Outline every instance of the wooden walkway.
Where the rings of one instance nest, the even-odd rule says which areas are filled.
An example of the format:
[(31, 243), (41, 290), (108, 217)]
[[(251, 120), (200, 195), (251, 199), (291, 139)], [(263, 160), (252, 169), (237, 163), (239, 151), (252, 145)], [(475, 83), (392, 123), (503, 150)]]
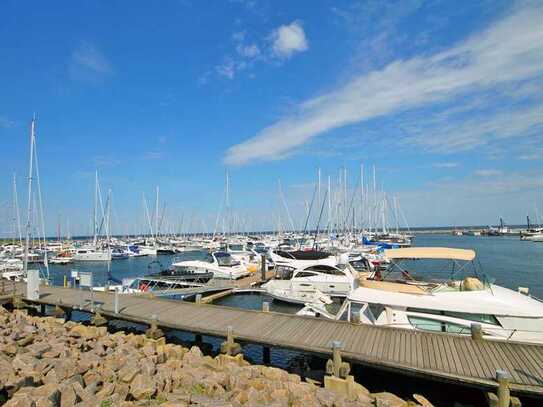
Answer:
[[(343, 345), (342, 356), (352, 362), (405, 374), (486, 388), (496, 386), (495, 375), (497, 369), (507, 370), (512, 376), (512, 389), (518, 393), (543, 396), (543, 345), (487, 340), (476, 341), (467, 336), (406, 330), (396, 328), (371, 326), (271, 312), (256, 311), (210, 305), (188, 303), (179, 301), (126, 295), (120, 296), (119, 314), (114, 314), (114, 295), (109, 293), (93, 292), (94, 300), (101, 303), (101, 314), (106, 317), (148, 324), (156, 317), (158, 326), (220, 337), (226, 336), (228, 326), (232, 326), (236, 340), (268, 346), (275, 346), (324, 355), (331, 354), (330, 343), (335, 340), (341, 341)], [(90, 292), (67, 288), (41, 286), (39, 304), (58, 305), (65, 308), (79, 307), (83, 297), (90, 300)]]

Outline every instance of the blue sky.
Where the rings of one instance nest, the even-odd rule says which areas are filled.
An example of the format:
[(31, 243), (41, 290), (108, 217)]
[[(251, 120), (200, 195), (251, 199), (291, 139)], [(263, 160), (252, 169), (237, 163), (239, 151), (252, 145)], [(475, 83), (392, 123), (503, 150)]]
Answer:
[(322, 1), (308, 2), (244, 0), (216, 2), (186, 0), (153, 2), (133, 1), (36, 2), (7, 0), (0, 7), (0, 234), (10, 231), (11, 173), (17, 173), (20, 204), (24, 210), (29, 121), (35, 111), (38, 117), (38, 147), (47, 230), (53, 232), (60, 212), (64, 223), (69, 219), (72, 234), (88, 232), (91, 212), (94, 171), (99, 171), (103, 191), (112, 188), (115, 232), (132, 232), (143, 229), (142, 192), (150, 199), (158, 184), (170, 224), (192, 218), (192, 229), (212, 228), (223, 194), (225, 168), (231, 172), (231, 206), (255, 228), (274, 227), (281, 212), (276, 185), (280, 177), (288, 204), (297, 219), (303, 213), (304, 201), (311, 198), (317, 168), (321, 168), (323, 180), (346, 166), (352, 184), (356, 183), (359, 165), (376, 166), (380, 186), (397, 196), (411, 225), (489, 224), (502, 215), (509, 223), (519, 223), (539, 205), (543, 214), (543, 8), (540, 2), (480, 1)]

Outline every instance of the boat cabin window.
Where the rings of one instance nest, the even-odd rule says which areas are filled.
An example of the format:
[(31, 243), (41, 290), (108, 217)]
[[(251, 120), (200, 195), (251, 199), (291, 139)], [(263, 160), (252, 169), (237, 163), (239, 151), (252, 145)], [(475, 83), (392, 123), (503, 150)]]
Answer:
[(370, 269), (369, 265), (367, 260), (363, 259), (364, 260), (353, 260), (349, 262), (352, 267), (357, 271), (369, 271)]
[(378, 320), (381, 314), (385, 311), (385, 307), (381, 304), (374, 304), (370, 303), (369, 306), (369, 308), (375, 320)]
[(374, 324), (380, 314), (374, 314), (371, 308), (373, 304), (350, 302), (349, 303), (345, 310), (338, 312), (342, 312), (339, 318), (341, 320), (356, 323)]
[(414, 328), (427, 331), (438, 332), (443, 332), (461, 334), (470, 334), (470, 328), (459, 324), (451, 323), (453, 322), (435, 320), (430, 318), (425, 318), (412, 316), (408, 316), (409, 322)]
[(286, 280), (290, 280), (292, 277), (295, 270), (295, 268), (293, 267), (282, 265), (277, 265), (275, 266), (276, 278), (279, 279)]
[(356, 303), (350, 302), (350, 310), (349, 321), (356, 323), (374, 323), (375, 319), (368, 305), (364, 303)]
[(312, 277), (317, 275), (317, 274), (313, 272), (308, 272), (302, 271), (295, 274), (294, 277), (298, 278), (299, 277)]
[(323, 265), (314, 265), (316, 266), (311, 266), (306, 268), (305, 270), (328, 274), (333, 275), (343, 275), (345, 274), (341, 271), (331, 266)]
[(229, 244), (229, 249), (233, 251), (242, 251), (244, 250), (244, 246), (240, 244), (231, 244), (230, 246)]
[(453, 318), (463, 319), (476, 322), (489, 324), (496, 325), (500, 325), (498, 321), (495, 316), (486, 314), (482, 314), (464, 313), (448, 311), (443, 311), (427, 309), (413, 308), (407, 308), (407, 312), (411, 312), (422, 313), (428, 314), (441, 315)]

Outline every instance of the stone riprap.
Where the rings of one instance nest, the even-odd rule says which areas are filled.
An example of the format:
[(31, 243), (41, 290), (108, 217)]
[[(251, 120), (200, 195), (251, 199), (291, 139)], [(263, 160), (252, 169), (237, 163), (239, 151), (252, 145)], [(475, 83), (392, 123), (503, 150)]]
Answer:
[(299, 376), (277, 368), (248, 364), (241, 356), (235, 357), (220, 355), (215, 358), (203, 355), (198, 347), (186, 348), (176, 344), (165, 343), (165, 339), (152, 340), (142, 335), (119, 333), (110, 334), (105, 327), (88, 326), (51, 317), (30, 316), (23, 310), (8, 311), (0, 306), (0, 403), (7, 407), (75, 406), (190, 406), (370, 406), (385, 407), (430, 406), (424, 398), (416, 397), (419, 402), (405, 401), (390, 393), (371, 393), (361, 386), (349, 397), (301, 380)]

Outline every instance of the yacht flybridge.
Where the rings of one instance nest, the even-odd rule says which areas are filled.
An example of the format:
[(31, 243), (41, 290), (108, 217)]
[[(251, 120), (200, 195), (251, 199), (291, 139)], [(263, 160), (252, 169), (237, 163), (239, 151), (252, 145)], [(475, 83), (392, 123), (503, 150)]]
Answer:
[[(358, 272), (349, 264), (334, 266), (314, 264), (301, 269), (294, 270), (286, 279), (277, 279), (271, 280), (262, 286), (270, 296), (281, 301), (304, 304), (304, 303), (313, 302), (308, 300), (310, 294), (317, 299), (324, 298), (322, 295), (344, 297), (355, 288), (358, 276)], [(331, 301), (324, 301), (323, 302), (328, 303)]]
[(227, 279), (238, 279), (250, 274), (247, 269), (246, 265), (234, 258), (229, 252), (217, 251), (208, 254), (205, 260), (183, 261), (175, 262), (171, 265), (177, 270), (186, 272), (207, 274), (212, 271), (214, 278)]
[(328, 252), (312, 250), (303, 251), (303, 250), (294, 251), (274, 250), (270, 250), (269, 255), (276, 268), (277, 274), (289, 273), (297, 269), (302, 269), (310, 266), (321, 265), (327, 265), (333, 267), (340, 263), (347, 263), (348, 259), (348, 255), (343, 259), (339, 259), (340, 256), (336, 256)]
[[(426, 247), (419, 248), (393, 249), (385, 250), (385, 254), (393, 263), (386, 276), (376, 271), (372, 277), (359, 279), (359, 286), (350, 293), (337, 314), (331, 314), (324, 305), (307, 304), (299, 313), (303, 315), (313, 315), (368, 324), (390, 326), (400, 328), (444, 332), (456, 334), (469, 334), (473, 323), (480, 324), (484, 336), (497, 339), (543, 343), (543, 303), (537, 299), (528, 295), (525, 289), (519, 289), (519, 292), (493, 284), (478, 274), (474, 261), (476, 255), (473, 250)], [(449, 270), (449, 279), (421, 281), (403, 265), (405, 261), (411, 262), (415, 260), (430, 260), (433, 264), (445, 260), (453, 265)], [(464, 273), (470, 263), (473, 267), (474, 274), (460, 279), (453, 278), (460, 273)]]

